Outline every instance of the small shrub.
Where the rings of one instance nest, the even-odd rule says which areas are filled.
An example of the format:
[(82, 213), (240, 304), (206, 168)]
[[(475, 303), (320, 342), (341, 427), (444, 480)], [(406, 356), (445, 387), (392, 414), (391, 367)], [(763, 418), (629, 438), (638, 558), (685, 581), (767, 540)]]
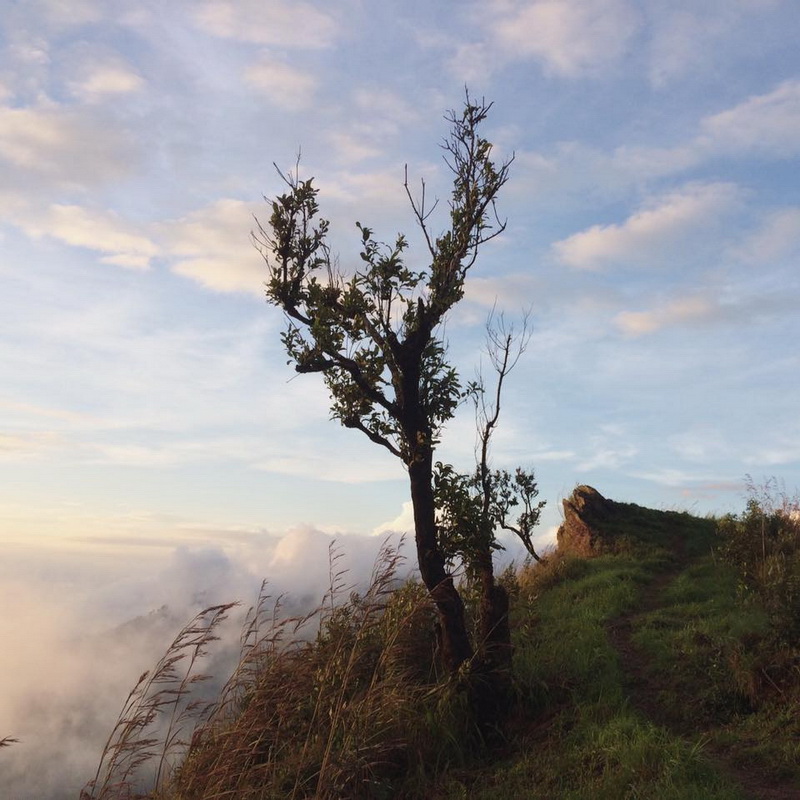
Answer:
[(786, 643), (796, 643), (800, 638), (800, 498), (796, 495), (791, 497), (772, 479), (758, 487), (748, 478), (748, 500), (744, 514), (724, 516), (718, 523), (719, 551), (722, 557), (738, 570), (741, 578), (740, 593), (745, 600), (751, 597), (759, 602), (769, 615), (776, 639)]

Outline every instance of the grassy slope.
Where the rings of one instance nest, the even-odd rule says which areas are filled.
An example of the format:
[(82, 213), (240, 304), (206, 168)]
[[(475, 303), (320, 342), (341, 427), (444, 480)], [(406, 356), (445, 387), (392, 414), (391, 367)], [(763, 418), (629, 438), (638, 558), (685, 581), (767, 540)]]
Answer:
[(800, 797), (800, 697), (797, 686), (769, 686), (760, 646), (768, 636), (768, 618), (755, 605), (745, 609), (738, 600), (735, 572), (713, 558), (714, 522), (680, 514), (620, 505), (612, 525), (617, 551), (591, 560), (562, 559), (546, 570), (523, 578), (516, 613), (516, 675), (523, 703), (513, 724), (508, 756), (443, 778), (433, 796), (441, 798), (649, 798), (723, 799)]
[[(643, 799), (664, 800), (786, 800), (800, 797), (800, 654), (793, 611), (799, 560), (762, 558), (763, 539), (758, 535), (755, 560), (772, 595), (742, 592), (742, 575), (717, 557), (717, 522), (616, 503), (605, 533), (610, 544), (604, 554), (589, 560), (555, 554), (544, 566), (525, 567), (506, 579), (513, 595), (516, 700), (499, 745), (488, 749), (477, 741), (458, 681), (443, 681), (438, 666), (430, 601), (416, 583), (393, 590), (397, 552), (384, 552), (369, 592), (344, 599), (341, 576), (332, 575), (332, 593), (307, 623), (319, 633), (297, 636), (298, 619), (271, 623), (264, 595), (246, 629), (241, 663), (206, 725), (196, 730), (189, 752), (175, 770), (164, 769), (156, 791), (138, 793), (135, 788), (149, 762), (171, 763), (147, 737), (150, 721), (167, 709), (185, 737), (184, 715), (175, 711), (196, 678), (170, 677), (186, 649), (180, 636), (153, 674), (155, 694), (133, 693), (104, 757), (95, 785), (84, 796), (93, 800), (118, 800), (127, 786), (131, 797), (158, 800), (260, 800), (313, 797), (323, 800), (365, 798), (601, 800)], [(214, 625), (200, 615), (183, 634), (191, 651), (213, 641)], [(763, 531), (759, 517), (752, 530), (733, 518), (728, 527), (746, 534), (736, 545), (753, 545), (752, 531)], [(755, 597), (790, 598), (768, 612)], [(215, 621), (225, 608), (210, 610)]]

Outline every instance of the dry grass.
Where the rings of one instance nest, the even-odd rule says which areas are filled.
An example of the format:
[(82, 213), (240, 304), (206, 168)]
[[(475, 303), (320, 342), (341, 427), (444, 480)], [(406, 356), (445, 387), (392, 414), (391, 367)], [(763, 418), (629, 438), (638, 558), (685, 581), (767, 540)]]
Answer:
[(235, 603), (209, 607), (198, 614), (175, 638), (153, 671), (143, 673), (129, 694), (104, 749), (96, 774), (81, 792), (81, 800), (125, 800), (146, 797), (148, 785), (161, 785), (173, 762), (182, 756), (188, 745), (187, 734), (210, 710), (210, 705), (195, 698), (196, 686), (209, 678), (198, 672), (198, 667), (210, 644), (217, 640), (216, 630)]
[[(396, 778), (417, 760), (421, 766), (420, 748), (426, 750), (424, 715), (441, 705), (446, 696), (435, 675), (433, 612), (426, 595), (410, 585), (397, 591), (396, 571), (401, 559), (396, 550), (382, 548), (368, 589), (363, 595), (351, 594), (346, 603), (339, 600), (345, 590), (343, 574), (336, 571), (336, 554), (332, 555), (331, 587), (321, 606), (305, 618), (280, 620), (276, 612), (262, 634), (260, 630), (266, 604), (263, 593), (247, 624), (240, 663), (211, 719), (196, 734), (186, 761), (162, 797), (186, 800), (193, 798), (349, 798), (389, 796)], [(314, 621), (320, 626), (314, 641), (305, 641), (302, 632)]]
[[(284, 617), (280, 598), (273, 601), (263, 585), (256, 603), (245, 616), (238, 664), (213, 707), (191, 700), (191, 691), (202, 678), (192, 671), (230, 606), (218, 606), (203, 613), (179, 635), (151, 676), (145, 674), (131, 693), (109, 741), (94, 780), (84, 789), (83, 800), (151, 798), (160, 800), (302, 798), (396, 797), (400, 784), (405, 797), (424, 796), (423, 784), (448, 764), (465, 758), (464, 745), (472, 737), (464, 695), (453, 682), (443, 680), (436, 653), (435, 612), (425, 591), (414, 582), (401, 586), (396, 576), (402, 559), (397, 549), (383, 545), (368, 587), (362, 595), (351, 591), (334, 548), (330, 556), (330, 587), (319, 607), (302, 617)], [(190, 669), (176, 670), (187, 656)]]

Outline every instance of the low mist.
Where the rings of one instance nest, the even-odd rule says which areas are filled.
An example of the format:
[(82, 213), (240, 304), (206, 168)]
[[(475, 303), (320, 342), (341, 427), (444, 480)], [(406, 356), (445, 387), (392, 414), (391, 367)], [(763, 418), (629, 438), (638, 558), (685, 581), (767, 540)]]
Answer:
[[(329, 588), (331, 545), (337, 554), (336, 571), (346, 570), (346, 584), (358, 587), (368, 582), (379, 547), (388, 539), (399, 546), (401, 536), (391, 533), (372, 537), (351, 535), (331, 536), (309, 527), (300, 527), (278, 536), (263, 533), (230, 535), (218, 544), (182, 544), (169, 548), (87, 543), (79, 550), (64, 548), (19, 549), (8, 554), (0, 568), (0, 602), (5, 610), (0, 620), (3, 647), (0, 651), (0, 737), (14, 737), (20, 741), (0, 751), (0, 784), (2, 796), (10, 800), (75, 800), (84, 784), (94, 776), (102, 750), (125, 700), (141, 673), (152, 668), (181, 629), (202, 607), (239, 600), (242, 606), (232, 611), (217, 650), (208, 661), (205, 672), (228, 668), (234, 663), (240, 623), (249, 605), (255, 602), (263, 579), (272, 598), (283, 595), (286, 614), (300, 613), (317, 605)], [(413, 565), (413, 547), (407, 542), (402, 546), (409, 571)], [(213, 675), (217, 686), (229, 676)]]

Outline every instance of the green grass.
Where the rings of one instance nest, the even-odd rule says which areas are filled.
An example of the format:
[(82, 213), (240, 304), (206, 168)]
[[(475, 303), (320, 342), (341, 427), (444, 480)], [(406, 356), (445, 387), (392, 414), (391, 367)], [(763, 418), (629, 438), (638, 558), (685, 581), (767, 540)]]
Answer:
[[(753, 683), (757, 646), (768, 635), (769, 618), (757, 604), (741, 602), (739, 573), (712, 555), (716, 521), (625, 505), (609, 523), (615, 531), (615, 551), (588, 561), (570, 560), (550, 566), (540, 577), (530, 576), (517, 608), (515, 667), (522, 707), (510, 740), (515, 750), (500, 761), (489, 760), (472, 771), (446, 777), (435, 798), (609, 798), (670, 798), (735, 800), (748, 796), (720, 753), (728, 752), (740, 763), (784, 779), (799, 780), (800, 717), (794, 696), (765, 697)], [(631, 642), (641, 654), (642, 669), (663, 709), (656, 721), (635, 707), (627, 687), (626, 666), (608, 634), (609, 626), (624, 618), (631, 627)], [(775, 705), (778, 698), (790, 704), (783, 712)]]
[[(630, 708), (623, 683), (622, 664), (607, 635), (605, 623), (635, 608), (643, 587), (651, 575), (628, 557), (606, 556), (591, 561), (583, 576), (554, 587), (539, 597), (534, 618), (518, 629), (516, 670), (518, 680), (532, 725), (519, 718), (513, 739), (517, 751), (499, 763), (491, 761), (470, 773), (447, 777), (436, 797), (446, 798), (591, 798), (685, 798), (733, 800), (744, 796), (713, 765), (704, 753), (703, 740), (679, 737)], [(543, 718), (547, 721), (540, 727), (535, 720)]]

